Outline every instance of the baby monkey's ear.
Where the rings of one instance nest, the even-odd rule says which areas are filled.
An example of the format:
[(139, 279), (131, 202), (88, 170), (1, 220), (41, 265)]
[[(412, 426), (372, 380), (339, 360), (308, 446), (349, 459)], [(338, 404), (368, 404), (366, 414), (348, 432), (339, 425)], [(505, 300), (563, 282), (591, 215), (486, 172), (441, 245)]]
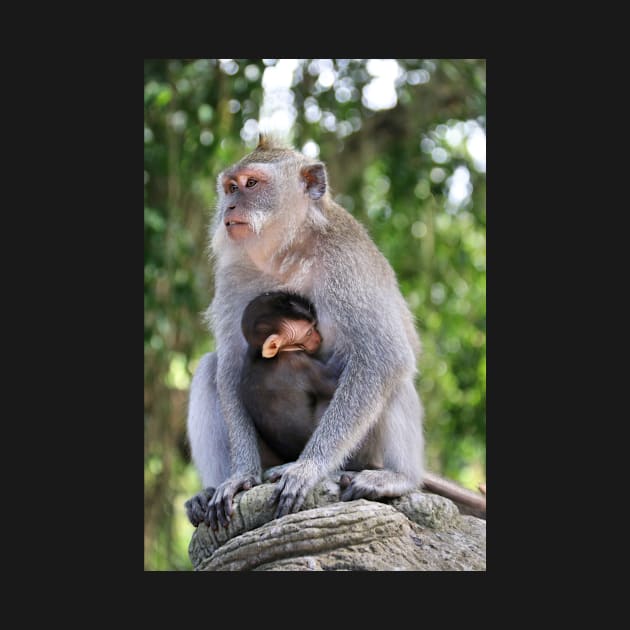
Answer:
[(276, 334), (272, 334), (267, 338), (263, 344), (262, 349), (262, 356), (265, 358), (272, 358), (277, 355), (282, 345), (282, 339), (280, 335)]

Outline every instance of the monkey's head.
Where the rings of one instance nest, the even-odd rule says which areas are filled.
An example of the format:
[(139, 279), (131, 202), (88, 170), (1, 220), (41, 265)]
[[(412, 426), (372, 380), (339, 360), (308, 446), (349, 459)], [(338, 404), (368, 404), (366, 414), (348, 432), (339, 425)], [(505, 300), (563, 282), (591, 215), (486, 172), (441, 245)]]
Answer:
[(303, 350), (310, 354), (315, 353), (321, 344), (322, 339), (316, 328), (316, 315), (314, 307), (309, 301), (299, 295), (285, 292), (267, 292), (252, 300), (245, 308), (241, 322), (242, 331), (250, 347), (266, 358), (272, 358), (280, 352)]
[(217, 183), (218, 201), (214, 223), (213, 249), (236, 244), (250, 246), (263, 238), (270, 247), (281, 248), (292, 240), (299, 229), (306, 222), (321, 226), (327, 222), (323, 209), (327, 190), (327, 176), (324, 164), (318, 161), (311, 160), (295, 150), (280, 145), (277, 141), (261, 135), (257, 148), (234, 165), (219, 174)]

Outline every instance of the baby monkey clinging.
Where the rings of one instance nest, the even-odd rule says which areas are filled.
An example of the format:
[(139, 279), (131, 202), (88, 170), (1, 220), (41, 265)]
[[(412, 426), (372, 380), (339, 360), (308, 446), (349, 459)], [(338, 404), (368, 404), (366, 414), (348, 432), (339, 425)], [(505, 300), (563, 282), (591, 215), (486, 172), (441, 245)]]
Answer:
[(326, 364), (315, 356), (323, 339), (318, 331), (315, 308), (305, 297), (287, 292), (267, 292), (252, 300), (245, 309), (241, 323), (242, 330), (248, 345), (240, 386), (242, 400), (253, 420), (263, 443), (263, 467), (293, 461), (298, 458), (334, 394), (341, 367), (333, 358)]

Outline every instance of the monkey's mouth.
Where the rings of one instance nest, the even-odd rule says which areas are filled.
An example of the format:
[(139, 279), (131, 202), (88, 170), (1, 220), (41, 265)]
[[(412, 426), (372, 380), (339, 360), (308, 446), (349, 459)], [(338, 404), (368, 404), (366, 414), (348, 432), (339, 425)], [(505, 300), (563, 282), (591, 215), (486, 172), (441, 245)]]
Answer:
[(226, 230), (229, 236), (232, 240), (240, 240), (248, 238), (252, 233), (250, 223), (236, 219), (226, 219), (224, 225), (225, 223)]

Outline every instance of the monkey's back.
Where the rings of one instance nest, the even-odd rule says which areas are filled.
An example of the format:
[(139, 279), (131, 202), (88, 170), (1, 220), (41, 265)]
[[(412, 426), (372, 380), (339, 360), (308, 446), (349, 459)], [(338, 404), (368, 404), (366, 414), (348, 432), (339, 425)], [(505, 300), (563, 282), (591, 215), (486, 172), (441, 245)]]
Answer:
[(240, 389), (243, 402), (261, 437), (273, 451), (287, 462), (296, 460), (299, 456), (318, 423), (322, 412), (322, 404), (329, 402), (330, 397), (315, 388), (311, 376), (312, 370), (312, 363), (315, 359), (303, 352), (284, 352), (271, 359), (254, 358), (248, 357), (244, 366)]

